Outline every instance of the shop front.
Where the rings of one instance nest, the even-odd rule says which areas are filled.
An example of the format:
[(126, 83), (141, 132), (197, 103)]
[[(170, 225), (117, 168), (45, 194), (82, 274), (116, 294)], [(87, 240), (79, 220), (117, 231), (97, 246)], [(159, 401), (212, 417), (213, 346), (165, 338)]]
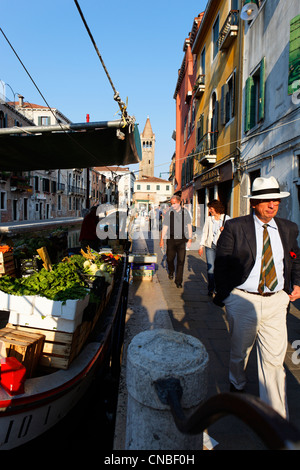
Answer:
[(204, 215), (207, 213), (207, 203), (213, 199), (219, 199), (225, 206), (226, 213), (231, 216), (232, 212), (232, 207), (233, 177), (234, 163), (233, 159), (231, 159), (219, 164), (195, 178), (194, 183), (195, 199), (194, 201), (197, 206), (196, 216), (197, 226), (200, 226), (200, 220), (203, 220)]

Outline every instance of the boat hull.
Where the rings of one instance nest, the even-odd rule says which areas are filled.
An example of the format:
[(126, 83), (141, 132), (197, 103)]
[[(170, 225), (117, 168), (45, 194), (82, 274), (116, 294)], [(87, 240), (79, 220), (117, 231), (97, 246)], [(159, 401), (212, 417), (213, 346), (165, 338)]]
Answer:
[(103, 352), (100, 343), (91, 343), (86, 346), (82, 352), (70, 367), (68, 371), (58, 371), (46, 376), (39, 378), (29, 379), (26, 383), (24, 394), (16, 396), (12, 399), (5, 400), (3, 396), (0, 402), (1, 409), (0, 414), (0, 450), (9, 450), (22, 445), (37, 437), (47, 431), (65, 417), (84, 395), (90, 386), (99, 365), (103, 359), (102, 354)]

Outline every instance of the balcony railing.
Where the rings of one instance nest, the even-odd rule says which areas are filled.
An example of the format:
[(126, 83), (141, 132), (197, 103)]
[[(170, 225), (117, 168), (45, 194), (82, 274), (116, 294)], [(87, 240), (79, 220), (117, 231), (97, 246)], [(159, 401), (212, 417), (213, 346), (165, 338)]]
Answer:
[(199, 152), (199, 162), (203, 164), (208, 164), (206, 163), (212, 164), (216, 162), (217, 145), (217, 141), (218, 133), (217, 131), (213, 132), (209, 132), (205, 134), (199, 139), (197, 147), (197, 152)]
[(205, 90), (205, 75), (200, 74), (197, 78), (194, 87), (195, 97), (198, 98), (200, 98), (202, 94)]
[(72, 185), (68, 185), (68, 194), (71, 195), (75, 195), (84, 196), (85, 194), (85, 190), (84, 188), (80, 188), (76, 186)]
[(229, 13), (219, 34), (218, 43), (219, 48), (220, 50), (224, 50), (228, 48), (231, 44), (237, 35), (238, 33), (239, 15), (239, 11), (237, 10), (231, 10)]
[(57, 183), (57, 193), (63, 193), (65, 190), (65, 184), (63, 183)]

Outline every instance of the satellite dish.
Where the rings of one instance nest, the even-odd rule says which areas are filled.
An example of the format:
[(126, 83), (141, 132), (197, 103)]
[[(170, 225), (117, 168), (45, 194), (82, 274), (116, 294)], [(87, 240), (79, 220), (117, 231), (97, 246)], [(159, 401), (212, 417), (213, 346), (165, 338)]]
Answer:
[(244, 5), (241, 11), (241, 13), (240, 15), (242, 20), (248, 21), (252, 20), (256, 17), (258, 12), (258, 8), (257, 4), (250, 0), (246, 0)]

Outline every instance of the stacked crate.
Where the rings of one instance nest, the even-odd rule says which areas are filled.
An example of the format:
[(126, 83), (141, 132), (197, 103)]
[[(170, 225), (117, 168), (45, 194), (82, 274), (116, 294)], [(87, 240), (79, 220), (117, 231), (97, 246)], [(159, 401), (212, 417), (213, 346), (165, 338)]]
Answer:
[(30, 331), (19, 331), (14, 328), (9, 328), (7, 327), (0, 330), (0, 354), (4, 357), (15, 357), (19, 362), (23, 364), (26, 369), (26, 374), (28, 378), (33, 376), (39, 361), (43, 348), (45, 337), (45, 335), (40, 332)]
[(16, 275), (15, 264), (13, 253), (9, 248), (8, 246), (6, 250), (6, 248), (2, 246), (0, 252), (0, 276), (7, 275), (11, 276), (15, 276)]

